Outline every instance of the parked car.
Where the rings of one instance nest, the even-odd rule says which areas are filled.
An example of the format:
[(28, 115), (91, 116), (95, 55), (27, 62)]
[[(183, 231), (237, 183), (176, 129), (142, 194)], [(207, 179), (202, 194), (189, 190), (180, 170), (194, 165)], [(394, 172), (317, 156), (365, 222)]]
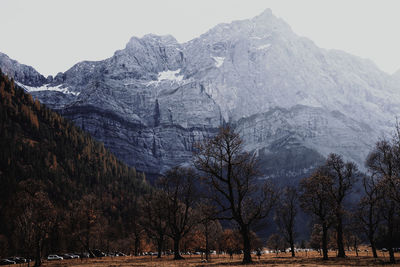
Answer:
[(47, 260), (63, 260), (63, 257), (53, 254), (51, 256), (50, 254), (47, 258)]
[(80, 258), (80, 256), (76, 254), (71, 253), (67, 253), (63, 255), (63, 258), (66, 259), (71, 259)]
[(115, 252), (115, 256), (127, 256), (127, 255), (121, 252)]
[(79, 256), (81, 258), (89, 258), (90, 257), (89, 253), (85, 252), (84, 253), (80, 253)]
[(8, 260), (16, 262), (18, 264), (22, 263), (26, 263), (28, 261), (24, 258), (20, 257), (10, 257), (12, 258), (8, 258)]
[(74, 257), (70, 254), (64, 254), (62, 255), (63, 259), (73, 259)]
[(97, 257), (102, 257), (106, 256), (105, 253), (104, 253), (101, 251), (97, 249), (95, 249), (94, 251), (93, 249), (93, 254)]
[(8, 259), (2, 259), (4, 260), (0, 260), (0, 265), (7, 265), (16, 264), (16, 262), (14, 261), (12, 261)]

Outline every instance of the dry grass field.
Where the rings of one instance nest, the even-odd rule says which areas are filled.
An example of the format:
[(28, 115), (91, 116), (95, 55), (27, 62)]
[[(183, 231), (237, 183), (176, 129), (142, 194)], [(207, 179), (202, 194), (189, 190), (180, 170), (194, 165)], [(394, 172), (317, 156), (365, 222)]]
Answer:
[[(115, 267), (137, 266), (154, 267), (193, 266), (241, 266), (241, 257), (235, 254), (232, 260), (228, 255), (212, 255), (211, 262), (207, 263), (202, 262), (201, 256), (197, 255), (191, 256), (186, 256), (184, 260), (176, 261), (172, 260), (172, 256), (166, 256), (161, 259), (155, 257), (145, 256), (134, 257), (130, 256), (122, 257), (109, 257), (93, 259), (73, 260), (66, 260), (54, 262), (45, 261), (43, 266), (48, 267)], [(250, 266), (381, 266), (388, 265), (388, 253), (379, 252), (379, 259), (375, 260), (371, 257), (371, 253), (367, 256), (367, 252), (360, 252), (358, 258), (353, 251), (348, 253), (348, 259), (334, 259), (335, 253), (331, 252), (329, 256), (333, 257), (324, 262), (317, 252), (309, 252), (308, 254), (304, 253), (299, 253), (297, 257), (291, 258), (289, 253), (282, 253), (278, 255), (272, 254), (263, 254), (259, 261), (255, 255), (253, 255), (254, 264)], [(400, 260), (400, 253), (396, 253), (396, 257)], [(400, 263), (395, 265), (389, 266), (400, 266)]]

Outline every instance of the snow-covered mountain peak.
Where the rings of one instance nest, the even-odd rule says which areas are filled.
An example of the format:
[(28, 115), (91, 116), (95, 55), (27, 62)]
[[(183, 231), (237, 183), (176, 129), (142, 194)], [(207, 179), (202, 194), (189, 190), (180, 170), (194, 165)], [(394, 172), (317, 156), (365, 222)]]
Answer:
[(265, 10), (255, 17), (252, 19), (261, 19), (265, 18), (263, 19), (267, 18), (267, 19), (274, 16), (271, 8), (266, 8)]
[(178, 43), (174, 37), (149, 34), (141, 38), (132, 37), (124, 49), (117, 51), (112, 57), (102, 61), (79, 63), (66, 72), (58, 74), (52, 82), (46, 82), (44, 88), (28, 88), (30, 92), (51, 107), (57, 109), (93, 134), (102, 141), (123, 160), (141, 170), (161, 172), (174, 165), (190, 161), (194, 142), (215, 133), (219, 125), (229, 122), (236, 126), (244, 138), (247, 148), (266, 158), (284, 157), (285, 161), (305, 163), (289, 171), (296, 174), (296, 168), (309, 169), (316, 164), (316, 160), (332, 152), (340, 153), (347, 159), (355, 161), (361, 166), (371, 146), (382, 133), (388, 133), (400, 111), (400, 74), (389, 75), (380, 70), (370, 61), (356, 57), (342, 51), (321, 49), (310, 40), (295, 34), (283, 20), (275, 16), (268, 9), (254, 18), (219, 24), (197, 38), (182, 44)]
[(176, 39), (171, 35), (161, 35), (151, 34), (147, 34), (142, 37), (142, 40), (154, 43), (162, 44), (166, 45), (171, 44), (175, 45), (178, 43)]
[[(277, 17), (273, 14), (271, 9), (266, 9), (266, 10), (257, 16), (249, 20), (253, 23), (254, 27), (257, 27), (262, 28), (266, 30), (273, 31), (279, 31), (283, 32), (284, 31), (289, 31), (290, 33), (291, 29), (290, 26), (283, 20)], [(246, 22), (247, 20), (243, 21)]]
[(251, 19), (239, 20), (234, 21), (231, 23), (223, 23), (219, 24), (200, 36), (188, 42), (189, 43), (196, 43), (198, 40), (206, 43), (211, 43), (217, 41), (226, 41), (245, 38), (264, 39), (278, 34), (281, 35), (293, 36), (295, 35), (288, 24), (286, 22), (272, 14), (271, 9), (266, 9), (263, 13)]
[(176, 39), (171, 35), (162, 35), (162, 36), (154, 34), (146, 34), (141, 38), (134, 36), (130, 39), (126, 46), (126, 49), (134, 49), (134, 50), (141, 46), (149, 45), (154, 46), (159, 46), (163, 47), (168, 46), (179, 46), (179, 45)]

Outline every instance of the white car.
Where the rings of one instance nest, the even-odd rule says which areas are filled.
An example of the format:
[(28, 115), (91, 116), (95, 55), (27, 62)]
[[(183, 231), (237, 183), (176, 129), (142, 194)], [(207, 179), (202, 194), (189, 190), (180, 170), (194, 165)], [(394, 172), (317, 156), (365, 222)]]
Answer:
[(61, 257), (57, 255), (49, 255), (47, 258), (47, 260), (63, 260), (63, 257)]

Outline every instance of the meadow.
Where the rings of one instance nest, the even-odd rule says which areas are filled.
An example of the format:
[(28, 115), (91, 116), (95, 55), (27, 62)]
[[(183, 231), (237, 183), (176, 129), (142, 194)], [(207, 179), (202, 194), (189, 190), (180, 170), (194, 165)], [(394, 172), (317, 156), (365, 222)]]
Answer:
[[(185, 260), (174, 261), (171, 256), (165, 256), (159, 260), (153, 256), (142, 256), (136, 257), (132, 256), (120, 257), (109, 257), (90, 259), (82, 259), (66, 260), (54, 262), (45, 261), (43, 266), (50, 267), (60, 266), (89, 267), (125, 267), (129, 266), (162, 267), (185, 266), (243, 266), (241, 263), (241, 255), (234, 255), (232, 260), (229, 255), (212, 255), (210, 262), (204, 262), (202, 255), (186, 255)], [(371, 252), (368, 253), (364, 251), (360, 252), (358, 257), (355, 252), (347, 252), (348, 255), (346, 259), (341, 259), (335, 258), (335, 252), (329, 252), (330, 259), (324, 261), (317, 251), (307, 253), (301, 252), (294, 258), (290, 257), (290, 253), (270, 254), (264, 254), (259, 258), (253, 255), (254, 263), (250, 266), (387, 266), (389, 260), (388, 253), (379, 252), (379, 258), (375, 259), (371, 257)], [(399, 258), (400, 253), (396, 253), (396, 257)], [(400, 266), (399, 263), (391, 266)]]

